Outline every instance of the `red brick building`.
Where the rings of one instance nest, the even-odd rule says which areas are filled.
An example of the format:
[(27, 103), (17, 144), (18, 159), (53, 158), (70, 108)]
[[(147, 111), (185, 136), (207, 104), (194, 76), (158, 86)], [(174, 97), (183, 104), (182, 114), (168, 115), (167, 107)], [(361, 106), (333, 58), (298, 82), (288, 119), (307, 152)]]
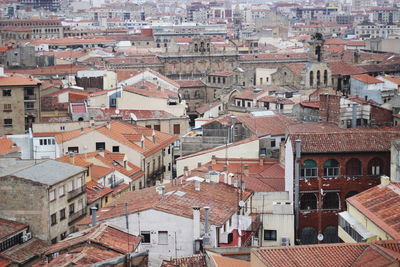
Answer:
[[(289, 128), (290, 133), (286, 145), (286, 175), (286, 183), (294, 182), (294, 174), (291, 175), (290, 170), (294, 171), (295, 161), (295, 140), (301, 140), (299, 218), (299, 227), (297, 231), (297, 237), (301, 244), (308, 244), (317, 243), (317, 234), (323, 234), (323, 243), (331, 243), (338, 242), (337, 230), (338, 222), (338, 213), (346, 209), (345, 202), (346, 198), (380, 184), (380, 175), (390, 175), (390, 144), (392, 140), (400, 137), (400, 132), (398, 128), (389, 127), (378, 129), (365, 128), (349, 129), (336, 129), (331, 125), (317, 124), (313, 123)], [(291, 190), (290, 185), (287, 190)]]

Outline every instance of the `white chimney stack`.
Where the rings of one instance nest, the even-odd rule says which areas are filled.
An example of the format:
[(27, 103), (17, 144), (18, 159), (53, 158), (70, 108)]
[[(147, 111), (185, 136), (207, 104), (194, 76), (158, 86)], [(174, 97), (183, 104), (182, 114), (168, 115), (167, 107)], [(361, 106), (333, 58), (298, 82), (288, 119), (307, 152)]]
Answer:
[(4, 70), (4, 66), (0, 65), (0, 77), (5, 77)]
[(196, 240), (200, 238), (200, 207), (196, 206), (195, 206), (191, 208), (193, 208), (193, 239)]

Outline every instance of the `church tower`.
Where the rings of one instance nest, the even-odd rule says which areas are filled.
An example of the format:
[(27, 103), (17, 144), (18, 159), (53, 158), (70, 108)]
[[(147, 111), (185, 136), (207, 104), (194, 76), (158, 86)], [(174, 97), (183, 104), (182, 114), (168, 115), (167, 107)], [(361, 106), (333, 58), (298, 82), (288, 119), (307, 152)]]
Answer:
[(322, 34), (317, 32), (317, 33), (314, 34), (309, 42), (310, 46), (309, 55), (309, 60), (312, 62), (322, 62), (323, 60), (323, 49), (325, 40), (323, 38)]

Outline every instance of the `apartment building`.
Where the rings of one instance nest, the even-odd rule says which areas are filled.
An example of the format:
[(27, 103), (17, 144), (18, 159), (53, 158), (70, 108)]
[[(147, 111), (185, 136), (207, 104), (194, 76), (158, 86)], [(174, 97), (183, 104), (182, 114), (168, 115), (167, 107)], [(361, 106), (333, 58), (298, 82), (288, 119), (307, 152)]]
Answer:
[(15, 219), (23, 223), (29, 224), (34, 236), (45, 241), (55, 243), (66, 238), (67, 235), (75, 231), (74, 226), (75, 222), (86, 215), (86, 187), (84, 182), (85, 168), (51, 160), (41, 162), (31, 161), (21, 161), (7, 167), (0, 172), (2, 176), (0, 180), (0, 217), (8, 219)]
[(0, 66), (0, 111), (0, 134), (23, 134), (31, 127), (32, 123), (40, 118), (40, 89), (41, 83), (39, 80), (19, 74), (4, 74), (4, 69)]

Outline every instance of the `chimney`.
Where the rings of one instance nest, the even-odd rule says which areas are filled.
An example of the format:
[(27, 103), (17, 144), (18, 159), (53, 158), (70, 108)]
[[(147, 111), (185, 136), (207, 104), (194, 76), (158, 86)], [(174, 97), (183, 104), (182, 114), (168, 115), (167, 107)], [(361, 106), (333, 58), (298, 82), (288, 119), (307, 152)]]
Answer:
[(189, 176), (189, 171), (188, 166), (184, 166), (184, 176), (187, 177)]
[(90, 208), (92, 212), (92, 226), (95, 226), (96, 224), (97, 217), (96, 210), (97, 212), (97, 207), (93, 206), (95, 207), (92, 207)]
[(111, 127), (111, 122), (109, 121), (108, 120), (106, 126), (110, 131)]
[(195, 181), (194, 186), (195, 184), (195, 191), (200, 191), (201, 189), (201, 182), (199, 181)]
[(243, 168), (243, 173), (245, 176), (249, 176), (249, 166), (248, 165), (244, 165)]
[(198, 162), (197, 165), (198, 168), (200, 168), (202, 164), (201, 162)]
[(193, 206), (193, 239), (196, 240), (200, 238), (200, 207), (197, 206)]
[(163, 186), (160, 186), (162, 198), (164, 201), (165, 195), (165, 186), (161, 185)]
[(215, 155), (212, 155), (212, 165), (213, 165), (217, 164), (217, 160)]
[(155, 143), (156, 143), (156, 137), (155, 139), (156, 133), (155, 135), (155, 131), (153, 128), (152, 137), (152, 142)]
[(352, 128), (356, 128), (357, 126), (357, 103), (353, 103), (352, 106), (352, 117), (351, 126)]
[(380, 178), (381, 184), (382, 186), (386, 186), (390, 184), (390, 178), (388, 176), (382, 175)]
[(73, 152), (69, 152), (69, 161), (73, 166), (75, 162), (75, 153)]
[(5, 77), (4, 70), (4, 66), (0, 65), (0, 77)]
[(144, 148), (144, 142), (145, 138), (144, 140), (144, 135), (142, 135), (141, 140), (141, 148)]
[(210, 207), (206, 206), (205, 208), (204, 206), (205, 212), (205, 234), (203, 238), (203, 244), (205, 245), (209, 245), (210, 241), (209, 232), (209, 213)]

